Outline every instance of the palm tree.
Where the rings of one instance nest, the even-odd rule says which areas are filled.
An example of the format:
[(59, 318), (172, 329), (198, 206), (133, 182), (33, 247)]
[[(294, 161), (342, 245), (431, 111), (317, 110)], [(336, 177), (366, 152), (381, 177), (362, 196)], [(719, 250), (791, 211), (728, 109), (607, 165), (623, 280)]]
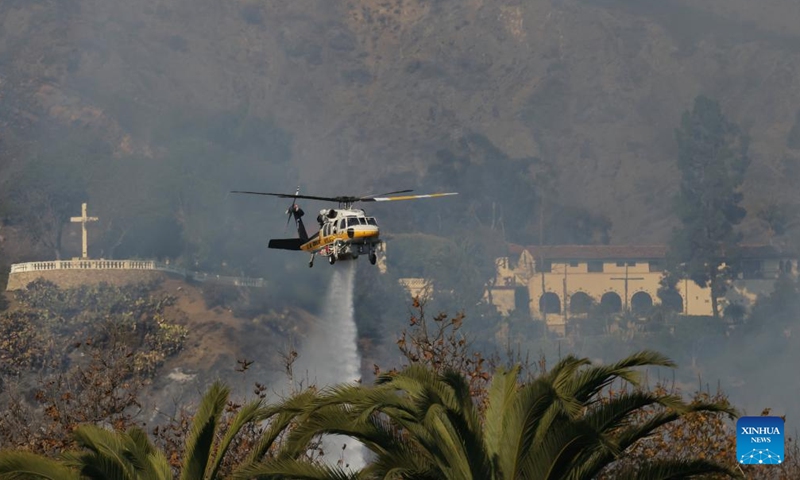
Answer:
[[(636, 389), (609, 398), (602, 393), (616, 380), (639, 386), (637, 366), (674, 366), (660, 354), (641, 352), (609, 366), (593, 366), (588, 360), (569, 356), (548, 372), (526, 383), (520, 383), (520, 367), (496, 371), (482, 404), (470, 392), (469, 382), (460, 373), (450, 370), (438, 373), (416, 364), (398, 373), (382, 375), (374, 386), (342, 385), (321, 391), (307, 390), (274, 407), (263, 408), (258, 400), (240, 408), (223, 434), (221, 421), (230, 391), (218, 383), (212, 386), (199, 405), (186, 445), (180, 479), (216, 479), (235, 437), (246, 425), (269, 420), (269, 424), (245, 462), (232, 473), (235, 479), (451, 479), (468, 480), (555, 479), (588, 480), (610, 470), (617, 479), (666, 479), (712, 473), (734, 476), (726, 468), (703, 459), (645, 461), (633, 467), (616, 462), (629, 447), (690, 412), (735, 413), (727, 407), (716, 403), (684, 403), (679, 397)], [(154, 447), (140, 428), (115, 433), (92, 425), (79, 427), (74, 435), (81, 451), (65, 453), (59, 462), (26, 452), (0, 451), (0, 478), (95, 479), (169, 479), (173, 475), (164, 455)], [(307, 452), (317, 438), (329, 434), (347, 435), (361, 442), (373, 456), (362, 470), (353, 471), (308, 460)]]
[[(32, 478), (77, 479), (164, 480), (173, 479), (173, 473), (164, 453), (154, 447), (143, 430), (134, 427), (125, 432), (117, 432), (91, 425), (81, 425), (74, 433), (75, 439), (81, 451), (63, 453), (60, 461), (25, 452), (5, 451), (0, 452), (0, 479)], [(186, 443), (180, 478), (184, 480), (208, 480), (220, 478), (220, 469), (234, 439), (246, 425), (266, 419), (278, 413), (274, 410), (262, 407), (260, 400), (251, 402), (240, 408), (227, 427), (223, 436), (221, 418), (229, 398), (230, 390), (217, 381), (209, 389), (199, 404)], [(266, 451), (272, 444), (263, 440), (261, 445)], [(215, 446), (215, 439), (222, 435), (221, 439)]]
[[(399, 373), (380, 376), (375, 386), (347, 385), (328, 389), (293, 404), (292, 414), (297, 424), (288, 435), (279, 456), (265, 461), (245, 465), (234, 473), (234, 478), (366, 478), (490, 480), (531, 479), (593, 479), (636, 442), (649, 436), (660, 427), (690, 412), (735, 413), (724, 405), (712, 403), (685, 404), (679, 397), (636, 389), (608, 398), (602, 392), (617, 380), (636, 387), (640, 385), (636, 368), (646, 366), (675, 366), (666, 358), (653, 352), (640, 352), (612, 365), (594, 367), (588, 360), (570, 356), (560, 362), (550, 371), (524, 384), (520, 384), (518, 367), (496, 372), (487, 395), (485, 409), (478, 405), (469, 390), (469, 383), (461, 374), (451, 371), (436, 373), (420, 365), (413, 365)], [(360, 441), (375, 458), (359, 472), (331, 472), (330, 468), (302, 460), (313, 439), (326, 434), (346, 435)], [(619, 467), (613, 472), (621, 478), (664, 479), (714, 473), (734, 476), (726, 468), (706, 460), (655, 460), (631, 468)], [(637, 421), (638, 414), (653, 409), (644, 421)]]

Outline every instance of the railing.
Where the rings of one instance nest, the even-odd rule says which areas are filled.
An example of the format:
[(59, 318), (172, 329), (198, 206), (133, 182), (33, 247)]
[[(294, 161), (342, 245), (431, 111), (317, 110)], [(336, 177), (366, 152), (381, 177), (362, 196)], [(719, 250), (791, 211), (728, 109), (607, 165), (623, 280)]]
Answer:
[(90, 260), (79, 259), (75, 260), (63, 260), (21, 263), (11, 265), (10, 274), (62, 270), (138, 270), (161, 271), (176, 274), (195, 281), (202, 282), (219, 283), (239, 286), (254, 287), (265, 287), (266, 283), (263, 278), (238, 277), (215, 275), (202, 272), (190, 271), (172, 266), (164, 263), (150, 260)]

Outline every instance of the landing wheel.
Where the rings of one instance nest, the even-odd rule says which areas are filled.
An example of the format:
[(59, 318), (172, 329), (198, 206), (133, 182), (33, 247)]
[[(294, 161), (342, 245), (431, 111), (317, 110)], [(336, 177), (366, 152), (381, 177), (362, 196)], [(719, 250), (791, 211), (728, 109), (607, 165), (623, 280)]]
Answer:
[(329, 264), (331, 265), (335, 264), (336, 260), (336, 258), (334, 254), (331, 254), (328, 258)]
[(374, 253), (370, 253), (369, 256), (369, 260), (372, 265), (375, 265), (377, 261), (377, 255)]

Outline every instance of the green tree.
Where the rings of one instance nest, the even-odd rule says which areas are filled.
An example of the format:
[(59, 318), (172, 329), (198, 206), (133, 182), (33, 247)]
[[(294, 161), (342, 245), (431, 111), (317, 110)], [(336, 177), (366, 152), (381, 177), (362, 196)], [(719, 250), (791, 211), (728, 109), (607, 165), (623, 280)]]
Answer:
[(387, 251), (387, 267), (390, 273), (400, 277), (421, 277), (432, 282), (433, 289), (433, 297), (437, 299), (437, 304), (443, 303), (443, 309), (451, 309), (459, 305), (474, 305), (481, 297), (485, 288), (485, 279), (491, 276), (493, 264), (490, 260), (492, 256), (484, 254), (483, 245), (472, 242), (468, 239), (454, 240), (440, 236), (421, 234), (404, 234), (393, 237)]
[(680, 127), (676, 131), (676, 138), (679, 150), (678, 165), (681, 174), (680, 189), (675, 202), (675, 211), (681, 223), (680, 227), (674, 230), (670, 243), (673, 272), (679, 264), (685, 274), (701, 287), (711, 286), (713, 316), (719, 317), (718, 298), (724, 295), (729, 280), (735, 274), (736, 246), (741, 237), (734, 229), (745, 217), (746, 211), (740, 206), (743, 196), (740, 190), (749, 163), (748, 152), (749, 139), (736, 125), (725, 118), (717, 102), (702, 95), (696, 98), (693, 109), (684, 113)]
[[(381, 375), (375, 386), (350, 385), (336, 387), (309, 398), (279, 455), (262, 463), (244, 466), (233, 478), (399, 478), (440, 479), (592, 479), (613, 465), (621, 454), (662, 427), (692, 412), (733, 413), (727, 406), (715, 403), (686, 404), (677, 396), (638, 389), (606, 398), (602, 394), (612, 383), (620, 381), (638, 385), (636, 366), (673, 366), (667, 358), (651, 352), (640, 352), (608, 366), (592, 366), (589, 360), (568, 356), (549, 371), (528, 382), (520, 383), (520, 367), (496, 371), (484, 402), (476, 402), (470, 391), (470, 382), (463, 374), (448, 369), (438, 373), (422, 365), (413, 365), (402, 371)], [(348, 476), (344, 471), (330, 477), (330, 467), (299, 460), (315, 439), (324, 434), (345, 435), (359, 440), (375, 457), (366, 467)], [(734, 476), (724, 467), (709, 460), (695, 459), (660, 459), (616, 469), (614, 473), (622, 478), (674, 478), (713, 473)], [(652, 407), (660, 407), (642, 419), (636, 416)]]

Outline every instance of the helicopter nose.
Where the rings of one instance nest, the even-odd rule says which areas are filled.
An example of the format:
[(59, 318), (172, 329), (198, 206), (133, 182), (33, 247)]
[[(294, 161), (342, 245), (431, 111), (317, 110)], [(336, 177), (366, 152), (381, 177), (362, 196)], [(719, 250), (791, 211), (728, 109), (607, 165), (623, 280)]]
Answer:
[(379, 236), (379, 231), (378, 227), (370, 225), (360, 225), (355, 227), (351, 227), (347, 229), (347, 234), (350, 239), (367, 239)]

